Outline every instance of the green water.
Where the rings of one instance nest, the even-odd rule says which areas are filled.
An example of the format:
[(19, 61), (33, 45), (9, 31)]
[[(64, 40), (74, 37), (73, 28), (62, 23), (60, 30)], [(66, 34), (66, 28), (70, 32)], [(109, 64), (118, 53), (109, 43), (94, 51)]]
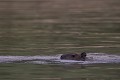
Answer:
[[(0, 0), (0, 55), (23, 55), (21, 56), (30, 55), (52, 55), (68, 53), (73, 53), (71, 52), (79, 53), (84, 51), (90, 53), (104, 53), (111, 54), (120, 55), (120, 1), (118, 0), (70, 0), (68, 1), (58, 0), (6, 0)], [(110, 80), (119, 80), (120, 70), (120, 64), (106, 64), (86, 65), (70, 65), (48, 64), (49, 65), (26, 64), (12, 63), (10, 64), (0, 63), (0, 80), (56, 80)]]
[(105, 65), (107, 64), (101, 65), (103, 64), (99, 65), (87, 65), (89, 66), (81, 65), (51, 65), (53, 64), (49, 65), (43, 65), (27, 64), (0, 64), (0, 79), (3, 80), (22, 80), (20, 79), (25, 80), (74, 80), (72, 79), (77, 80), (118, 80), (120, 79), (119, 74), (120, 76), (119, 70), (120, 72), (120, 64), (109, 64)]

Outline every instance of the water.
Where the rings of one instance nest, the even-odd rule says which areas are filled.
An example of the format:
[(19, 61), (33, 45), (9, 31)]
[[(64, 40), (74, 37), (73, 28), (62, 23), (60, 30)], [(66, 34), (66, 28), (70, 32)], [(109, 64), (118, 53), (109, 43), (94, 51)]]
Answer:
[(86, 61), (82, 61), (70, 60), (61, 60), (60, 57), (62, 54), (51, 56), (38, 56), (40, 55), (32, 56), (0, 56), (0, 63), (26, 63), (41, 64), (95, 64), (110, 63), (120, 63), (120, 56), (118, 55), (111, 55), (100, 53), (89, 53), (88, 52)]
[(19, 80), (23, 79), (28, 80), (59, 80), (57, 79), (64, 80), (74, 80), (72, 79), (81, 80), (102, 80), (100, 79), (109, 80), (118, 80), (120, 79), (119, 74), (120, 76), (119, 70), (120, 72), (120, 55), (116, 55), (101, 53), (88, 53), (86, 61), (82, 61), (66, 60), (61, 60), (59, 56), (63, 54), (58, 55), (46, 56), (42, 56), (38, 55), (34, 56), (0, 56), (0, 79), (5, 80)]
[[(58, 80), (119, 80), (120, 70), (120, 12), (120, 1), (118, 0), (61, 0), (0, 0), (0, 80)], [(61, 60), (59, 55), (69, 53), (80, 53), (84, 52), (88, 53), (87, 57), (89, 58), (85, 61)]]

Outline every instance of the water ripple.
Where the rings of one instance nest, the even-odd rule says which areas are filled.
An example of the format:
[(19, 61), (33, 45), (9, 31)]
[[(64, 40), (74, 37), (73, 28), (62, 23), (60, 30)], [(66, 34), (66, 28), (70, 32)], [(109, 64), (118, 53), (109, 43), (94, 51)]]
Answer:
[(25, 63), (40, 64), (91, 64), (106, 63), (120, 63), (120, 56), (118, 55), (112, 55), (101, 53), (88, 53), (87, 58), (87, 60), (86, 61), (82, 61), (68, 60), (62, 60), (60, 59), (61, 53), (60, 55), (50, 56), (38, 56), (40, 55), (32, 56), (0, 56), (0, 63)]

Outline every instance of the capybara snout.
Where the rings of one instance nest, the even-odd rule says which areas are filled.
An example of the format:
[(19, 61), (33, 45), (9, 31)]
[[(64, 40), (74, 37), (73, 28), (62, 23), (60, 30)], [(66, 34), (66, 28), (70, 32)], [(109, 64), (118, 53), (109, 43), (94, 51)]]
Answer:
[(84, 52), (80, 54), (73, 53), (65, 54), (61, 55), (60, 59), (67, 60), (80, 60), (85, 61), (86, 57), (86, 53)]

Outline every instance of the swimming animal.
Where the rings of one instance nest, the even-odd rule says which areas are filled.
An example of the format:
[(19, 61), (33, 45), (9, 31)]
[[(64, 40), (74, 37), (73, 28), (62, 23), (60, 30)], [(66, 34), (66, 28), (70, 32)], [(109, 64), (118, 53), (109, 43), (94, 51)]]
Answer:
[(85, 61), (86, 59), (86, 53), (84, 52), (80, 53), (82, 54), (73, 53), (65, 54), (61, 55), (60, 59), (65, 60), (78, 60)]

